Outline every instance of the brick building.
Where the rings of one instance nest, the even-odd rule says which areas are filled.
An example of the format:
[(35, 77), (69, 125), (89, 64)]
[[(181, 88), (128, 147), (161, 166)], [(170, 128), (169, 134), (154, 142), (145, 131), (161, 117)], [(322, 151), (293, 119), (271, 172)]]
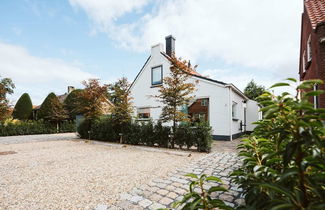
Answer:
[[(304, 6), (304, 10), (302, 16), (301, 32), (300, 53), (300, 58), (299, 73), (301, 81), (311, 79), (320, 79), (325, 81), (325, 0), (303, 0)], [(315, 107), (320, 107), (325, 108), (325, 94), (321, 95), (321, 96), (312, 98), (311, 101)], [(325, 86), (323, 85), (318, 86), (314, 85), (314, 90), (319, 89), (325, 90)]]

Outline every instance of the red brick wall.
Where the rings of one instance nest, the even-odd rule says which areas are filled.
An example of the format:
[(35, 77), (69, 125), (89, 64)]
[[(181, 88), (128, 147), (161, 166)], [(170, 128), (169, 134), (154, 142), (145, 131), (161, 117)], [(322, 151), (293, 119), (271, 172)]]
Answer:
[[(325, 81), (325, 44), (320, 44), (320, 38), (325, 37), (325, 25), (320, 25), (313, 31), (310, 21), (305, 9), (302, 15), (301, 35), (300, 58), (299, 72), (300, 76), (300, 80), (316, 79), (320, 79)], [(302, 60), (303, 52), (305, 51), (307, 56), (307, 43), (310, 33), (311, 35), (311, 39), (312, 59), (308, 67), (303, 74), (303, 69)], [(325, 108), (325, 96), (324, 94), (319, 97), (319, 103), (320, 107)], [(320, 85), (319, 89), (325, 90), (325, 85)], [(311, 98), (310, 101), (313, 102), (313, 98)], [(307, 58), (306, 61), (307, 63)]]
[(190, 107), (189, 105), (188, 112), (189, 114), (192, 118), (195, 113), (204, 113), (206, 114), (205, 118), (207, 118), (204, 120), (208, 121), (209, 117), (208, 115), (209, 111), (208, 113), (209, 105), (209, 100), (208, 98), (205, 100), (208, 100), (208, 106), (202, 106), (201, 103), (201, 99), (196, 100)]

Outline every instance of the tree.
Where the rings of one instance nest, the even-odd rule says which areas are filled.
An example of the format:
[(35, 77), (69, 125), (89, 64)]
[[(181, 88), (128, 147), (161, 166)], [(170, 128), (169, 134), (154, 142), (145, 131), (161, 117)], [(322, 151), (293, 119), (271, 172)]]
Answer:
[(251, 80), (247, 85), (244, 90), (244, 93), (248, 98), (253, 100), (257, 100), (257, 97), (263, 94), (265, 90), (265, 87), (263, 86), (258, 85), (253, 81), (255, 80)]
[(12, 94), (15, 87), (15, 86), (11, 79), (9, 78), (2, 78), (4, 79), (0, 79), (0, 121), (2, 121), (6, 119), (9, 115), (9, 101), (7, 98), (7, 94)]
[(107, 103), (107, 95), (108, 85), (105, 85), (101, 86), (98, 79), (89, 79), (87, 83), (87, 81), (83, 81), (82, 83), (85, 87), (85, 89), (78, 94), (77, 93), (76, 101), (74, 105), (75, 107), (74, 112), (80, 113), (84, 113), (83, 114), (86, 119), (91, 121), (100, 117), (103, 113), (103, 103)]
[(16, 104), (14, 108), (13, 114), (12, 115), (14, 119), (25, 120), (27, 120), (31, 118), (32, 110), (32, 102), (28, 93), (24, 93), (19, 99)]
[(51, 93), (46, 97), (41, 105), (41, 106), (37, 114), (37, 118), (39, 119), (43, 119), (48, 116), (51, 111), (52, 107), (52, 100), (58, 97), (52, 92), (53, 93)]
[(50, 98), (49, 101), (50, 106), (46, 114), (43, 118), (45, 120), (54, 123), (56, 123), (57, 127), (57, 130), (59, 130), (59, 123), (67, 119), (68, 119), (69, 116), (67, 111), (63, 108), (63, 105), (56, 96)]
[[(187, 80), (190, 78), (192, 69), (186, 60), (177, 59), (174, 55), (169, 59), (171, 63), (170, 70), (170, 76), (165, 77), (163, 80), (164, 85), (161, 86), (159, 90), (159, 95), (155, 96), (163, 103), (162, 113), (160, 117), (163, 122), (172, 121), (173, 125), (173, 132), (175, 132), (177, 123), (183, 121), (189, 121), (189, 116), (185, 113), (180, 110), (181, 107), (188, 104), (194, 97), (192, 94), (195, 90), (195, 84)], [(172, 149), (174, 146), (174, 139), (172, 142)]]
[(110, 110), (112, 113), (113, 119), (116, 124), (121, 128), (121, 132), (122, 132), (123, 124), (131, 121), (133, 109), (131, 101), (130, 92), (129, 93), (130, 84), (127, 79), (127, 78), (124, 77), (120, 79), (115, 83), (109, 85), (109, 97), (110, 101), (115, 105), (111, 106)]
[(68, 112), (70, 120), (71, 119), (75, 119), (77, 117), (75, 116), (83, 113), (76, 111), (78, 110), (77, 106), (81, 103), (78, 103), (79, 96), (83, 90), (79, 89), (75, 89), (77, 90), (72, 91), (67, 97), (64, 101), (64, 107)]

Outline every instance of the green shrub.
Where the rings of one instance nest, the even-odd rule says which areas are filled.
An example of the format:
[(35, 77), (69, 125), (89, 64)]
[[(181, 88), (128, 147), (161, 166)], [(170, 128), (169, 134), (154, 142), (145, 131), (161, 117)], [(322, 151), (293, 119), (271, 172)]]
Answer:
[[(194, 179), (189, 183), (189, 191), (184, 195), (182, 200), (173, 203), (173, 207), (178, 209), (185, 210), (191, 209), (192, 210), (205, 209), (203, 210), (222, 209), (229, 210), (233, 209), (225, 204), (225, 202), (217, 198), (214, 198), (210, 195), (215, 192), (224, 192), (228, 191), (223, 187), (219, 185), (223, 182), (218, 177), (212, 176), (208, 176), (203, 174), (199, 177), (195, 174), (188, 174), (184, 176), (192, 177), (190, 178)], [(208, 189), (205, 188), (205, 186), (208, 182), (212, 182), (216, 183), (216, 186), (213, 186)]]
[(27, 93), (24, 93), (18, 100), (14, 108), (13, 114), (12, 115), (14, 119), (25, 120), (31, 119), (32, 113), (32, 103), (30, 97)]
[(74, 90), (68, 95), (64, 101), (64, 108), (68, 111), (69, 117), (72, 120), (76, 119), (76, 115), (78, 115), (82, 114), (77, 111), (78, 109), (78, 105), (81, 103), (77, 101), (81, 99), (78, 97), (82, 92), (84, 90), (79, 89), (75, 89), (77, 90)]
[(170, 137), (171, 131), (170, 127), (165, 126), (164, 127), (160, 121), (154, 126), (154, 130), (156, 142), (159, 147), (161, 147), (168, 148), (168, 147), (170, 143)]
[[(159, 122), (154, 125), (152, 121), (139, 123), (138, 122), (132, 123), (126, 123), (122, 126), (114, 122), (114, 117), (105, 117), (92, 122), (90, 126), (89, 120), (83, 120), (78, 128), (78, 132), (81, 138), (88, 139), (89, 135), (88, 131), (91, 126), (90, 135), (90, 139), (113, 142), (120, 142), (120, 132), (122, 135), (123, 143), (136, 145), (157, 146), (167, 148), (171, 145), (172, 137), (170, 127), (164, 126)], [(193, 126), (190, 124), (185, 124), (178, 126), (174, 135), (175, 143), (181, 148), (185, 146), (189, 149), (193, 146), (197, 147), (197, 150), (201, 152), (209, 152), (211, 147), (211, 127), (205, 123), (200, 123)]]
[(37, 119), (43, 119), (48, 116), (52, 108), (52, 100), (56, 100), (57, 98), (57, 97), (53, 92), (51, 93), (46, 97), (41, 105), (41, 106), (37, 113)]
[[(57, 133), (57, 129), (56, 124), (52, 124), (47, 122), (41, 121), (31, 121), (9, 122), (5, 124), (0, 124), (0, 136), (8, 136), (23, 135), (42, 134), (46, 134)], [(63, 122), (59, 127), (59, 131), (60, 133), (69, 132), (75, 132), (75, 122)]]
[(196, 129), (194, 132), (194, 138), (196, 141), (197, 150), (201, 152), (210, 152), (211, 148), (212, 140), (212, 130), (208, 123), (204, 122), (199, 122), (201, 123), (196, 124)]
[[(264, 119), (257, 122), (257, 126), (251, 136), (243, 141), (239, 148), (241, 150), (239, 154), (243, 159), (243, 165), (233, 173), (233, 179), (243, 189), (246, 205), (242, 208), (249, 209), (325, 209), (325, 129), (322, 121), (325, 117), (325, 110), (315, 108), (309, 102), (310, 97), (317, 96), (325, 92), (320, 90), (312, 91), (315, 84), (321, 84), (320, 80), (313, 80), (311, 81), (305, 81), (296, 87), (297, 92), (301, 91), (301, 100), (296, 94), (295, 98), (288, 93), (284, 93), (280, 96), (276, 96), (269, 92), (264, 93), (260, 98), (260, 102), (263, 106)], [(288, 86), (292, 86), (287, 83), (278, 83), (272, 87)], [(287, 79), (294, 82), (296, 79)]]
[(89, 138), (90, 122), (90, 121), (86, 119), (83, 119), (80, 123), (78, 127), (77, 126), (77, 131), (80, 137), (80, 138), (84, 139), (88, 139)]

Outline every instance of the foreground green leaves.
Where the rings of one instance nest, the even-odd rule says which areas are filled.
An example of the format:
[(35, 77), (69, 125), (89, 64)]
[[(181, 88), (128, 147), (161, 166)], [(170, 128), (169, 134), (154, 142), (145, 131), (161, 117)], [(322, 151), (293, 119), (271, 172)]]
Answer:
[(232, 208), (226, 205), (222, 200), (213, 198), (211, 196), (212, 193), (217, 192), (222, 192), (227, 191), (224, 187), (218, 186), (213, 186), (206, 190), (204, 186), (207, 182), (223, 183), (222, 182), (218, 177), (212, 176), (207, 176), (204, 174), (199, 177), (197, 175), (193, 174), (187, 174), (186, 176), (190, 177), (193, 179), (190, 184), (189, 187), (189, 192), (183, 196), (185, 197), (180, 201), (178, 201), (173, 204), (173, 208), (175, 208), (181, 206), (181, 210), (185, 210), (192, 209), (190, 210), (203, 209), (208, 210), (217, 208), (220, 209), (227, 209), (225, 210), (232, 209)]
[[(241, 207), (244, 209), (325, 209), (325, 131), (323, 121), (325, 117), (323, 109), (315, 109), (313, 105), (309, 101), (314, 97), (316, 97), (325, 92), (320, 90), (312, 91), (314, 86), (323, 83), (319, 80), (310, 80), (295, 86), (297, 93), (295, 97), (287, 93), (277, 96), (267, 91), (259, 97), (261, 105), (264, 119), (257, 122), (257, 126), (252, 134), (239, 145), (240, 155), (243, 159), (243, 165), (232, 174), (234, 180), (244, 191), (246, 205)], [(297, 80), (288, 77), (288, 83), (277, 83), (271, 88), (287, 86), (292, 86), (291, 83)]]

